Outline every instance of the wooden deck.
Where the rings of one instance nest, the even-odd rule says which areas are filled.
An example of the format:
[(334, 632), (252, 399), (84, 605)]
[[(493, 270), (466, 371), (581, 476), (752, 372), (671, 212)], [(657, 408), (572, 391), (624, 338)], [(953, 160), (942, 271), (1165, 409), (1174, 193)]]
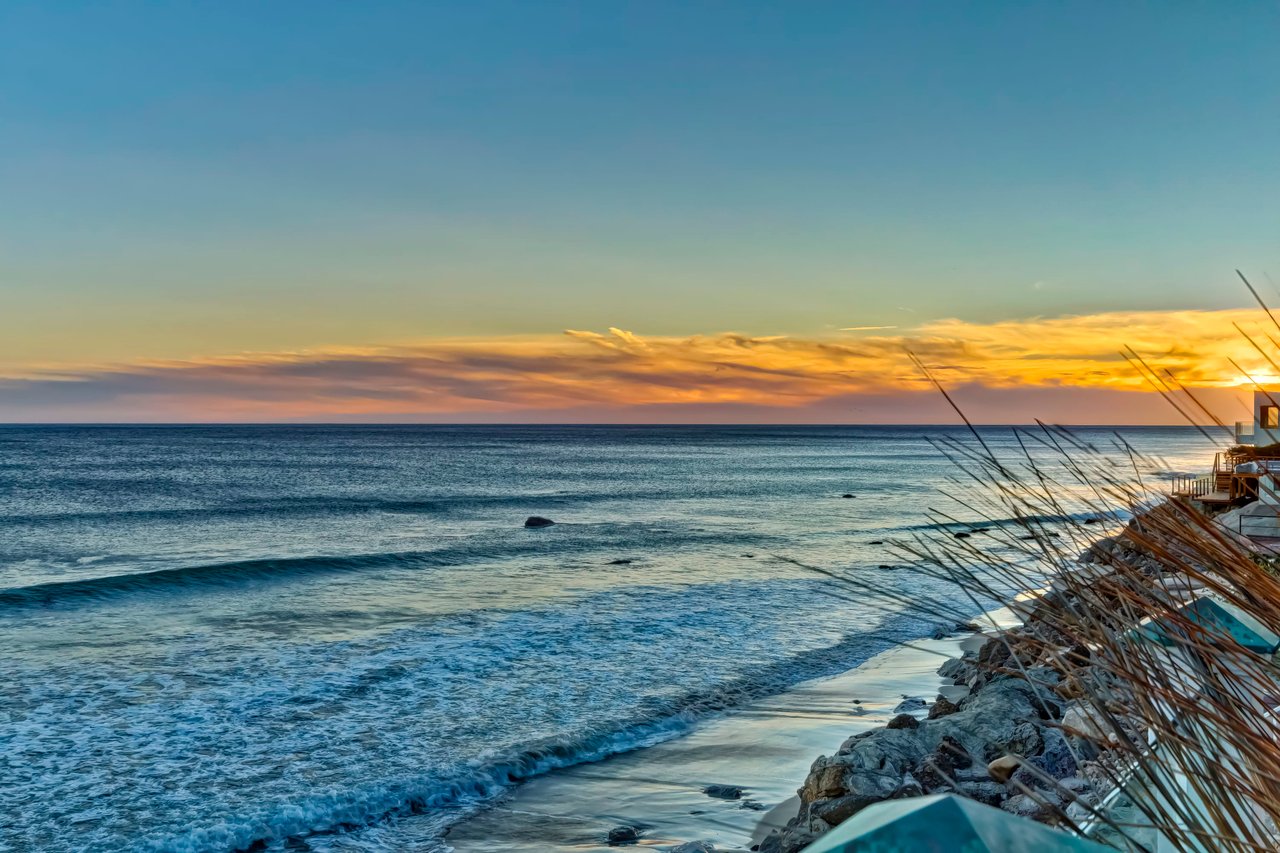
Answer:
[[(1249, 502), (1258, 498), (1261, 477), (1269, 470), (1280, 479), (1280, 458), (1271, 456), (1263, 457), (1242, 453), (1215, 453), (1213, 468), (1209, 473), (1198, 476), (1180, 476), (1174, 478), (1170, 492), (1174, 496), (1214, 505)], [(1236, 467), (1245, 462), (1257, 462), (1262, 470), (1255, 473), (1237, 472)]]

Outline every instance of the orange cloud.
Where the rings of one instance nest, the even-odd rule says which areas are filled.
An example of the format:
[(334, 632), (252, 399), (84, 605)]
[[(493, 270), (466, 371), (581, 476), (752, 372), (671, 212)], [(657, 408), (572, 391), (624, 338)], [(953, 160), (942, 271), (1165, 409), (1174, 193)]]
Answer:
[[(1226, 389), (1242, 383), (1230, 360), (1269, 380), (1277, 371), (1234, 330), (1233, 322), (1249, 326), (1269, 350), (1267, 320), (1256, 311), (1114, 312), (980, 324), (950, 319), (931, 322), (899, 335), (849, 336), (821, 339), (727, 333), (687, 337), (642, 336), (619, 328), (601, 332), (570, 330), (561, 335), (512, 338), (435, 340), (400, 346), (334, 348), (304, 352), (247, 354), (187, 360), (76, 368), (45, 368), (0, 380), (0, 417), (6, 420), (209, 420), (506, 418), (512, 420), (558, 413), (589, 418), (591, 412), (663, 411), (670, 420), (682, 420), (681, 411), (766, 412), (825, 412), (826, 419), (841, 419), (836, 404), (852, 412), (869, 400), (893, 401), (930, 391), (908, 353), (915, 353), (944, 383), (965, 388), (1010, 391), (1144, 393), (1149, 387), (1119, 353), (1126, 344), (1195, 387)], [(893, 406), (887, 405), (870, 419), (893, 419)], [(1107, 408), (1096, 393), (1075, 398)], [(1074, 422), (1106, 422), (1086, 415)]]

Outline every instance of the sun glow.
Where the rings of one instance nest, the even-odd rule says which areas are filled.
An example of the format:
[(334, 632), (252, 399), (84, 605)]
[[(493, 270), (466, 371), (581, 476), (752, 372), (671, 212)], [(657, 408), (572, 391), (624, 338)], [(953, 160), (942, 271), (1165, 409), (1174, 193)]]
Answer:
[(1124, 312), (978, 323), (950, 319), (926, 323), (897, 335), (867, 334), (827, 338), (727, 333), (679, 337), (645, 335), (615, 327), (605, 332), (570, 330), (558, 335), (430, 340), (392, 346), (350, 346), (114, 365), (47, 367), (0, 379), (0, 401), (7, 412), (54, 413), (81, 409), (106, 412), (151, 411), (156, 417), (207, 413), (213, 419), (273, 419), (473, 414), (517, 417), (522, 413), (646, 407), (749, 406), (782, 411), (842, 400), (855, 409), (858, 400), (926, 393), (931, 387), (911, 358), (916, 357), (945, 385), (1018, 392), (1057, 389), (1147, 393), (1152, 386), (1121, 351), (1130, 346), (1159, 375), (1190, 387), (1220, 390), (1237, 396), (1257, 382), (1280, 382), (1272, 365), (1234, 328), (1258, 329), (1258, 312), (1242, 311)]

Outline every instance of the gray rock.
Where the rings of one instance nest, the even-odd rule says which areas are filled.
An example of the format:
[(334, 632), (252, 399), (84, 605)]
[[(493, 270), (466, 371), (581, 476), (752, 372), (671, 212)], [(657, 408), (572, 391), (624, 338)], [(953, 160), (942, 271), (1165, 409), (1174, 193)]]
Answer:
[(1044, 666), (1032, 667), (1027, 670), (1027, 676), (1033, 682), (1045, 686), (1054, 686), (1061, 682), (1062, 674), (1053, 668)]
[(1007, 792), (1005, 786), (993, 781), (958, 781), (958, 792), (968, 798), (987, 805), (998, 805), (1005, 799)]
[(759, 853), (798, 853), (810, 844), (820, 835), (820, 831), (816, 831), (805, 825), (798, 824), (793, 827), (789, 826), (785, 831), (772, 833), (760, 843)]
[(1068, 804), (1065, 810), (1066, 816), (1072, 821), (1079, 824), (1094, 816), (1094, 812), (1092, 808), (1084, 802), (1077, 800)]
[(741, 798), (744, 792), (743, 788), (736, 786), (717, 784), (713, 784), (704, 788), (702, 792), (708, 796), (719, 799), (733, 800), (737, 800)]
[(1093, 787), (1090, 782), (1083, 778), (1076, 776), (1071, 777), (1066, 777), (1058, 780), (1058, 785), (1062, 788), (1078, 796), (1083, 796), (1093, 792)]
[(829, 826), (836, 826), (863, 809), (885, 798), (877, 792), (853, 793), (842, 797), (815, 803), (811, 809), (811, 814), (820, 819)]
[(1041, 732), (1044, 742), (1044, 748), (1042, 754), (1038, 757), (1047, 773), (1055, 779), (1063, 779), (1076, 776), (1079, 771), (1078, 763), (1067, 740), (1059, 730), (1051, 728), (1046, 728)]
[[(884, 728), (847, 739), (835, 754), (818, 758), (800, 791), (801, 811), (775, 839), (762, 842), (761, 851), (795, 853), (832, 825), (826, 821), (848, 816), (871, 804), (886, 799), (923, 793), (923, 786), (913, 774), (949, 737), (970, 756), (984, 756), (989, 744), (1009, 742), (1018, 724), (1038, 718), (1034, 687), (1024, 681), (1002, 677), (987, 684), (981, 692), (966, 697), (957, 712), (931, 720), (916, 721), (908, 715), (901, 715), (917, 724), (912, 728)], [(966, 782), (988, 782), (975, 767)], [(982, 796), (995, 800), (995, 789), (981, 788)]]
[(915, 775), (924, 789), (929, 792), (953, 789), (956, 769), (966, 769), (972, 767), (972, 759), (961, 744), (950, 735), (943, 737), (936, 749), (927, 757), (915, 771)]
[(1083, 704), (1073, 704), (1067, 708), (1062, 718), (1062, 726), (1071, 734), (1098, 743), (1106, 742), (1110, 727), (1102, 716), (1094, 709)]
[(555, 522), (547, 518), (539, 516), (529, 516), (524, 523), (524, 527), (529, 528), (540, 528), (554, 525)]
[(627, 844), (634, 844), (639, 840), (641, 833), (637, 827), (629, 826), (619, 826), (608, 831), (607, 838), (607, 843), (612, 846)]
[(990, 777), (986, 770), (985, 764), (976, 764), (968, 768), (957, 768), (954, 775), (958, 782), (967, 782), (990, 781)]
[(679, 845), (670, 849), (669, 853), (716, 853), (716, 848), (710, 842), (704, 841), (691, 841)]
[(1062, 734), (1054, 729), (1045, 729), (1042, 733), (1045, 740), (1045, 746), (1042, 755), (1025, 758), (1022, 767), (1013, 774), (1012, 782), (1030, 789), (1052, 787), (1052, 783), (1045, 780), (1046, 775), (1051, 781), (1075, 777), (1079, 770), (1076, 760)]
[(1044, 740), (1038, 727), (1028, 722), (1023, 722), (1015, 726), (1009, 740), (1002, 745), (1003, 752), (1025, 757), (1038, 755), (1044, 750)]
[(893, 713), (898, 714), (920, 712), (926, 710), (927, 704), (923, 698), (918, 696), (908, 697), (904, 696), (902, 701), (893, 709)]
[[(1043, 820), (1053, 814), (1053, 809), (1050, 804), (1052, 799), (1042, 802), (1036, 798), (1024, 793), (1020, 793), (1011, 796), (999, 805), (1002, 809), (1018, 816), (1035, 820)], [(1037, 796), (1044, 800), (1044, 792), (1037, 792)]]
[(911, 773), (904, 774), (899, 788), (895, 795), (895, 798), (905, 798), (921, 796), (925, 793), (923, 787), (920, 783)]
[(970, 668), (965, 662), (960, 659), (952, 658), (945, 662), (938, 668), (937, 673), (940, 677), (950, 680), (954, 683), (962, 683), (970, 675)]

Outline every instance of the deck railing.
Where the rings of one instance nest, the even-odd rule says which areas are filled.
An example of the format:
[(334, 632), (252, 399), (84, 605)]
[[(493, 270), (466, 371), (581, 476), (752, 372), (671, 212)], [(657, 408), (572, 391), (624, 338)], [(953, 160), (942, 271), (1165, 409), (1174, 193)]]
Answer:
[(1216, 478), (1214, 474), (1194, 476), (1174, 476), (1171, 492), (1174, 496), (1183, 497), (1199, 497), (1215, 491)]
[[(1246, 453), (1219, 452), (1215, 454), (1212, 472), (1202, 475), (1174, 475), (1170, 492), (1173, 496), (1195, 498), (1217, 493), (1215, 500), (1245, 500), (1257, 498), (1257, 474), (1266, 471), (1280, 476), (1280, 456), (1257, 456)], [(1261, 470), (1253, 474), (1235, 474), (1237, 465), (1249, 462), (1257, 463)]]

